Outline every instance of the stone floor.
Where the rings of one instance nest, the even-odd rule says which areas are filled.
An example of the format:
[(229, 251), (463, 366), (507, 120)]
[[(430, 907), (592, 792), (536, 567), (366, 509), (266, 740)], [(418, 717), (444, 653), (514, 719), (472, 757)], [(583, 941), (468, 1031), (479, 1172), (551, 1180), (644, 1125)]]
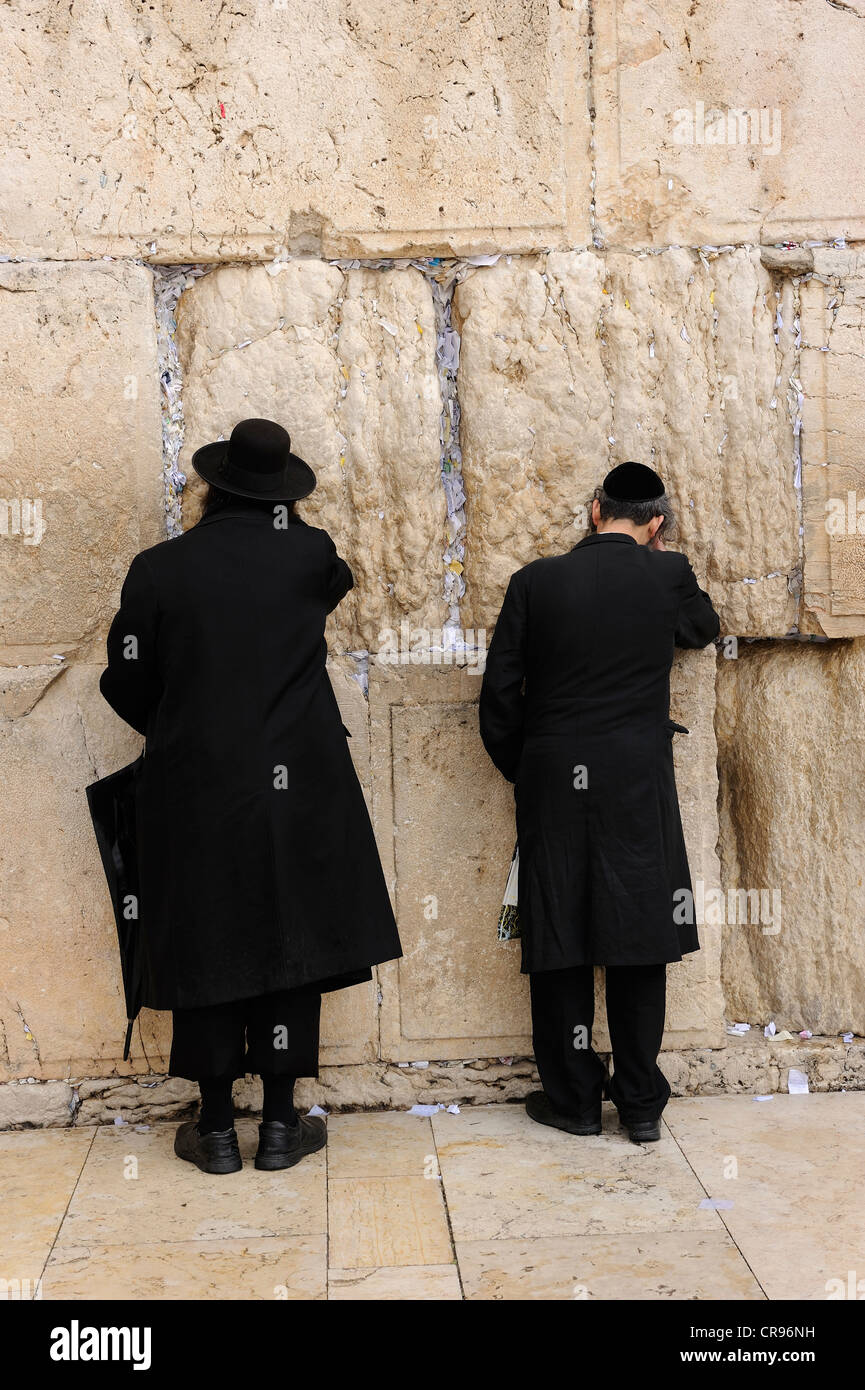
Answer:
[[(285, 1173), (258, 1173), (250, 1166), (229, 1177), (206, 1176), (173, 1156), (174, 1125), (0, 1132), (0, 1275), (11, 1292), (40, 1284), (45, 1299), (615, 1299), (826, 1299), (827, 1281), (865, 1278), (865, 1196), (860, 1178), (865, 1136), (865, 1092), (755, 1098), (750, 1096), (673, 1100), (660, 1144), (635, 1148), (608, 1112), (603, 1137), (580, 1139), (533, 1124), (518, 1105), (502, 1104), (438, 1113), (430, 1119), (394, 1112), (331, 1116), (328, 1148)], [(238, 1123), (244, 1157), (250, 1160), (257, 1140), (254, 1121)]]

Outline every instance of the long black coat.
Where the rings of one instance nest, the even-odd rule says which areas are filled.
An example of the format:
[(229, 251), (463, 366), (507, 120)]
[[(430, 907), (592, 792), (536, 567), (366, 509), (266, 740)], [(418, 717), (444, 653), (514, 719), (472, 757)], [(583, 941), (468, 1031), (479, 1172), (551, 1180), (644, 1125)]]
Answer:
[(669, 720), (669, 675), (676, 645), (700, 649), (718, 636), (719, 620), (684, 554), (652, 551), (621, 532), (590, 534), (566, 555), (535, 561), (512, 576), (490, 646), (480, 700), (481, 735), (493, 762), (515, 787), (520, 862), (518, 887), (524, 973), (588, 964), (631, 965), (674, 961), (699, 948), (696, 926), (677, 890), (692, 890), (673, 770), (672, 737), (678, 727)]
[(108, 639), (108, 665), (100, 681), (102, 693), (118, 714), (147, 738), (136, 794), (141, 929), (145, 960), (145, 1005), (157, 1009), (198, 1007), (318, 982), (324, 991), (370, 977), (370, 966), (402, 954), (373, 832), (326, 667), (325, 618), (352, 586), (352, 575), (327, 533), (296, 520), (279, 529), (270, 512), (228, 508), (205, 516), (194, 529), (139, 554), (130, 567)]

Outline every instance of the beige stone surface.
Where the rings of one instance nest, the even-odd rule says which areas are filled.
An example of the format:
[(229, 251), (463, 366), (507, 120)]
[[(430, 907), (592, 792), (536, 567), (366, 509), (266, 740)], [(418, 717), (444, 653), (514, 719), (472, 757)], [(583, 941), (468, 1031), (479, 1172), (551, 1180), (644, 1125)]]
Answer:
[(328, 1210), (329, 1260), (333, 1268), (344, 1269), (447, 1264), (453, 1257), (440, 1179), (420, 1177), (328, 1179)]
[(408, 254), (587, 240), (590, 165), (586, 81), (585, 3), (511, 0), (469, 11), (436, 2), (425, 6), (422, 22), (412, 0), (328, 0), (314, 7), (292, 2), (234, 11), (212, 0), (190, 5), (174, 0), (139, 10), (118, 0), (86, 0), (61, 14), (46, 0), (26, 5), (17, 0), (9, 9), (2, 90), (5, 131), (0, 218), (8, 254), (53, 256), (146, 255), (173, 261), (270, 258), (281, 245), (331, 254)]
[[(386, 1128), (406, 1116), (361, 1114), (340, 1120), (344, 1150), (357, 1135), (359, 1153), (370, 1153), (374, 1125), (381, 1123), (377, 1176), (337, 1176), (324, 1152), (283, 1173), (261, 1175), (250, 1166), (257, 1135), (250, 1121), (239, 1124), (245, 1171), (222, 1179), (202, 1174), (172, 1155), (174, 1124), (146, 1132), (88, 1129), (0, 1135), (0, 1181), (7, 1199), (0, 1208), (0, 1298), (59, 1298), (431, 1300), (768, 1299), (856, 1298), (862, 1293), (860, 1259), (865, 1227), (858, 1158), (865, 1132), (865, 1095), (728, 1097), (670, 1102), (660, 1145), (632, 1146), (607, 1106), (604, 1136), (584, 1140), (530, 1122), (522, 1107), (498, 1105), (436, 1116), (432, 1124), (443, 1167), (443, 1182), (404, 1174), (405, 1147)], [(699, 1205), (714, 1198), (731, 1204), (714, 1210)], [(346, 1253), (365, 1263), (337, 1264)], [(419, 1132), (430, 1133), (430, 1121), (418, 1119)]]
[[(508, 1063), (478, 1058), (471, 1062), (433, 1063), (423, 1069), (383, 1062), (322, 1067), (318, 1079), (301, 1079), (296, 1089), (296, 1103), (301, 1110), (317, 1104), (332, 1112), (382, 1108), (397, 1114), (380, 1119), (389, 1137), (391, 1171), (410, 1176), (423, 1148), (424, 1161), (429, 1154), (422, 1120), (404, 1114), (413, 1104), (474, 1105), (505, 1101), (519, 1102), (540, 1084), (532, 1059), (518, 1056)], [(815, 1037), (807, 1041), (774, 1041), (757, 1029), (741, 1037), (726, 1036), (724, 1047), (665, 1047), (659, 1061), (675, 1096), (786, 1093), (790, 1068), (806, 1074), (811, 1092), (865, 1089), (865, 1043), (860, 1039), (847, 1045), (837, 1038)], [(138, 1081), (116, 1076), (79, 1081), (74, 1088), (79, 1101), (75, 1114), (75, 1124), (112, 1124), (118, 1116), (130, 1124), (184, 1119), (197, 1114), (198, 1096), (194, 1082), (155, 1076)], [(8, 1084), (0, 1085), (0, 1126), (66, 1124), (72, 1121), (62, 1083)], [(376, 1127), (341, 1132), (342, 1116), (336, 1114), (331, 1122), (329, 1164), (351, 1162), (357, 1145), (357, 1164), (373, 1175), (378, 1171)], [(233, 1087), (236, 1113), (258, 1115), (262, 1104), (260, 1081), (241, 1080)], [(418, 1125), (397, 1142), (389, 1127), (406, 1127)], [(61, 1084), (62, 1097), (51, 1090)]]
[[(678, 652), (671, 674), (671, 716), (690, 730), (688, 735), (676, 735), (673, 740), (674, 762), (680, 807), (694, 894), (698, 895), (700, 883), (707, 892), (719, 884), (717, 797), (717, 752), (713, 724), (715, 697), (714, 677), (715, 659), (713, 647), (704, 652)], [(715, 925), (697, 922), (701, 949), (667, 968), (667, 1017), (664, 1048), (715, 1045), (722, 1043), (723, 1002), (720, 986), (721, 933)]]
[(723, 1231), (698, 1232), (677, 1230), (673, 1232), (655, 1230), (643, 1235), (594, 1235), (459, 1242), (457, 1251), (466, 1297), (471, 1300), (719, 1300), (763, 1299), (763, 1291), (731, 1238)]
[(459, 1273), (456, 1263), (440, 1265), (403, 1266), (388, 1268), (352, 1269), (329, 1269), (328, 1274), (328, 1301), (459, 1301), (462, 1297)]
[(65, 668), (61, 661), (57, 661), (52, 665), (21, 666), (14, 668), (0, 666), (0, 716), (6, 719), (16, 719), (29, 713), (51, 683), (59, 677)]
[(72, 1124), (75, 1100), (72, 1088), (67, 1082), (55, 1080), (42, 1083), (33, 1078), (0, 1085), (0, 1131), (23, 1128), (40, 1127), (68, 1127)]
[(805, 534), (805, 601), (823, 632), (832, 637), (865, 635), (865, 472), (861, 444), (865, 420), (865, 336), (863, 332), (863, 307), (865, 303), (865, 255), (861, 252), (818, 248), (815, 252), (815, 274), (801, 288), (802, 343), (800, 373), (803, 392), (802, 475)]
[(108, 263), (0, 264), (0, 365), (5, 385), (0, 435), (0, 543), (4, 562), (0, 568), (0, 661), (4, 666), (49, 664), (55, 655), (77, 651), (99, 661), (129, 562), (137, 551), (162, 538), (161, 429), (151, 271), (140, 265)]
[[(864, 10), (860, 0), (833, 6), (818, 0), (754, 5), (745, 0), (731, 0), (722, 6), (693, 4), (691, 0), (617, 0), (594, 8), (593, 87), (597, 225), (609, 244), (650, 245), (796, 240), (863, 235), (863, 127), (860, 107), (842, 100), (842, 92), (858, 89), (865, 52)], [(733, 112), (756, 112), (756, 125), (740, 126)], [(705, 126), (696, 125), (701, 108)]]
[(429, 1118), (391, 1111), (378, 1114), (364, 1114), (356, 1116), (334, 1116), (328, 1120), (328, 1179), (380, 1178), (388, 1176), (423, 1177), (427, 1171), (437, 1172), (435, 1145)]
[(538, 556), (569, 550), (585, 533), (587, 501), (610, 467), (632, 457), (656, 467), (667, 483), (680, 523), (679, 541), (722, 615), (723, 631), (744, 635), (782, 635), (791, 629), (797, 609), (788, 585), (799, 563), (798, 511), (794, 479), (792, 431), (781, 372), (787, 339), (774, 340), (775, 289), (755, 247), (706, 257), (679, 247), (659, 255), (556, 253), (475, 271), (455, 289), (454, 318), (461, 331), (459, 391), (467, 521), (465, 626), (492, 628), (511, 572)]
[[(81, 663), (70, 666), (46, 691), (25, 717), (0, 721), (0, 778), (4, 789), (0, 807), (0, 873), (4, 886), (4, 907), (0, 925), (0, 950), (5, 961), (0, 991), (0, 1019), (3, 1037), (0, 1076), (11, 1076), (92, 1074), (94, 1061), (121, 1057), (126, 1027), (114, 919), (85, 796), (85, 785), (131, 761), (139, 753), (142, 740), (113, 714), (98, 691), (99, 666)], [(145, 1071), (148, 1066), (137, 1037), (133, 1062)]]
[(237, 1124), (241, 1154), (245, 1162), (244, 1171), (223, 1176), (208, 1174), (206, 1184), (198, 1167), (175, 1157), (173, 1147), (176, 1125), (161, 1125), (143, 1133), (131, 1128), (102, 1127), (97, 1131), (87, 1166), (78, 1184), (63, 1223), (62, 1243), (74, 1247), (194, 1241), (261, 1240), (273, 1237), (317, 1236), (326, 1233), (326, 1162), (323, 1150), (291, 1169), (271, 1173), (256, 1171), (251, 1162), (258, 1143), (257, 1124), (242, 1118)]
[[(841, 1281), (847, 1289), (850, 1269), (860, 1280), (865, 1231), (865, 1207), (861, 1199), (860, 1158), (865, 1131), (865, 1095), (848, 1093), (816, 1096), (780, 1096), (759, 1104), (746, 1097), (673, 1102), (665, 1113), (668, 1125), (709, 1194), (733, 1200), (733, 1207), (718, 1213), (770, 1299), (827, 1299), (830, 1280)], [(737, 1176), (725, 1180), (724, 1173), (732, 1170)]]
[(865, 779), (859, 732), (865, 719), (865, 643), (740, 645), (737, 661), (719, 660), (717, 732), (719, 756), (722, 888), (759, 889), (780, 893), (780, 923), (728, 924), (724, 930), (723, 977), (728, 1016), (738, 1020), (818, 1033), (865, 1032), (865, 948), (861, 928), (865, 906)]
[(382, 1056), (389, 1060), (416, 1061), (525, 1053), (531, 1049), (527, 981), (519, 975), (519, 943), (498, 943), (495, 926), (515, 837), (512, 792), (486, 758), (478, 733), (476, 706), (481, 679), (473, 668), (371, 665), (370, 680), (374, 824), (385, 874), (393, 893), (404, 958), (378, 968), (382, 991)]
[[(327, 994), (322, 997), (320, 1044), (320, 1059), (322, 1067), (335, 1067), (373, 1062), (377, 1058), (379, 1032), (376, 970), (372, 970), (373, 978), (370, 982)], [(370, 798), (370, 749), (368, 704), (360, 684), (355, 677), (358, 667), (351, 657), (335, 657), (328, 662), (329, 674), (344, 725), (350, 732), (349, 746), (357, 773), (368, 802)]]
[[(527, 981), (519, 972), (519, 942), (497, 942), (496, 922), (515, 835), (512, 790), (490, 764), (479, 738), (476, 706), (481, 679), (468, 668), (373, 665), (370, 672), (374, 815), (385, 872), (394, 889), (404, 957), (379, 969), (382, 986), (382, 1056), (388, 1060), (417, 1061), (524, 1054), (531, 1052)], [(693, 732), (676, 740), (675, 755), (683, 819), (693, 879), (711, 887), (718, 882), (715, 744), (712, 723), (714, 704), (714, 655), (709, 652), (679, 655), (672, 676), (673, 715)], [(667, 1046), (715, 1045), (722, 1039), (718, 931), (709, 925), (700, 928), (703, 950), (670, 969)], [(608, 1045), (602, 1008), (597, 1027), (598, 1046)]]
[(94, 1132), (91, 1128), (65, 1132), (0, 1134), (0, 1183), (3, 1193), (0, 1214), (0, 1280), (38, 1280), (93, 1141)]
[(322, 1235), (256, 1239), (182, 1240), (152, 1244), (70, 1245), (61, 1240), (51, 1253), (42, 1281), (43, 1299), (100, 1300), (254, 1300), (269, 1301), (322, 1300), (327, 1297), (326, 1238)]
[(711, 1233), (718, 1225), (717, 1213), (699, 1208), (705, 1193), (666, 1128), (660, 1142), (647, 1146), (633, 1145), (605, 1108), (608, 1128), (600, 1137), (580, 1138), (532, 1122), (522, 1106), (498, 1105), (468, 1109), (456, 1116), (441, 1112), (432, 1119), (454, 1240), (459, 1244), (466, 1241), (673, 1230)]
[(431, 291), (420, 271), (346, 270), (305, 257), (284, 263), (274, 275), (264, 268), (222, 267), (197, 281), (182, 297), (178, 308), (178, 344), (185, 375), (184, 404), (186, 432), (180, 463), (191, 479), (185, 502), (185, 523), (197, 520), (202, 485), (189, 464), (194, 448), (229, 433), (239, 419), (260, 416), (277, 419), (290, 431), (293, 448), (310, 462), (318, 476), (318, 489), (299, 507), (304, 520), (327, 529), (355, 574), (355, 588), (337, 609), (330, 626), (331, 650), (379, 649), (381, 628), (398, 626), (402, 617), (424, 627), (440, 627), (446, 615), (442, 598), (445, 503), (439, 468), (440, 393), (434, 358), (435, 324)]

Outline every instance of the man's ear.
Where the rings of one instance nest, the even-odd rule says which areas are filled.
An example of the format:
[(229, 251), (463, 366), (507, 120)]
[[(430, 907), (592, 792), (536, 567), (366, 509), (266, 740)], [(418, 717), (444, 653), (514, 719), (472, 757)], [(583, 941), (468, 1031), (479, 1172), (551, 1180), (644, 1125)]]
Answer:
[(652, 518), (648, 525), (648, 530), (649, 540), (653, 539), (663, 524), (664, 520), (664, 516), (658, 516), (653, 518)]
[(592, 524), (597, 528), (600, 520), (600, 510), (598, 498), (592, 500), (591, 515)]

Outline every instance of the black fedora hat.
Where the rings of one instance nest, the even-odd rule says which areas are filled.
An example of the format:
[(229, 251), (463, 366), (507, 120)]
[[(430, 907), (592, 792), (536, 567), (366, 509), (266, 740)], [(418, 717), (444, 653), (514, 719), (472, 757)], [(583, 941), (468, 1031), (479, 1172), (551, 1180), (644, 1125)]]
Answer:
[(291, 451), (289, 434), (281, 425), (267, 419), (247, 419), (236, 424), (228, 441), (218, 441), (199, 448), (192, 456), (192, 466), (204, 480), (227, 492), (250, 498), (259, 498), (276, 502), (302, 499), (309, 495), (316, 487), (316, 477), (310, 466)]

